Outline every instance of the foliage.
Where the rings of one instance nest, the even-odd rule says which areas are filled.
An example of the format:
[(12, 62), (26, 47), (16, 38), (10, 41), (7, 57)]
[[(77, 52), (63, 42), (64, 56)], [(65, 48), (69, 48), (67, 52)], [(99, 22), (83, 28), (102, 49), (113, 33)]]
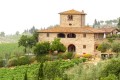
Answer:
[(117, 54), (117, 58), (120, 52), (120, 43), (118, 41), (117, 43), (113, 43), (112, 46), (112, 52), (118, 53)]
[(33, 63), (36, 59), (36, 57), (35, 56), (31, 56), (30, 58), (29, 56), (30, 63)]
[(23, 46), (25, 49), (25, 54), (26, 52), (26, 48), (28, 47), (27, 40), (28, 42), (28, 38), (27, 35), (22, 35), (19, 41), (18, 42), (19, 46)]
[(30, 61), (28, 56), (20, 56), (22, 57), (18, 58), (18, 65), (21, 65), (30, 64)]
[(116, 39), (112, 38), (107, 38), (108, 40), (108, 42), (113, 43), (113, 41)]
[(1, 32), (0, 35), (1, 37), (5, 37), (5, 33), (3, 32)]
[(102, 77), (106, 77), (110, 74), (113, 74), (117, 77), (119, 77), (120, 71), (120, 58), (116, 59), (118, 58), (114, 59), (112, 59), (108, 61), (106, 65), (103, 65), (104, 69), (102, 70), (101, 71), (102, 74), (101, 75)]
[(60, 59), (65, 59), (65, 56), (67, 56), (63, 53), (59, 53), (58, 55), (57, 53), (57, 58)]
[[(13, 68), (0, 68), (0, 80), (12, 80), (14, 76), (14, 80), (24, 80), (24, 78), (26, 70), (27, 70), (27, 76), (28, 80), (36, 80), (36, 75), (38, 75), (38, 71), (40, 67), (40, 64), (39, 63), (33, 64), (27, 65), (17, 66)], [(43, 70), (45, 78), (45, 80), (49, 80), (53, 78), (56, 80), (71, 80), (69, 79), (68, 79), (67, 74), (66, 76), (64, 72), (67, 68), (68, 69), (74, 66), (75, 64), (76, 66), (76, 62), (82, 63), (81, 62), (83, 61), (80, 59), (76, 59), (78, 60), (74, 60), (64, 61), (65, 60), (57, 61), (52, 61), (48, 62), (50, 61), (44, 63), (43, 66), (44, 67)], [(50, 75), (52, 76), (49, 76)]]
[(24, 76), (24, 80), (28, 80), (27, 73), (27, 71), (26, 71)]
[(66, 51), (66, 47), (60, 42), (60, 39), (56, 38), (55, 38), (53, 42), (52, 40), (52, 43), (50, 47), (51, 51), (52, 51), (65, 52)]
[(118, 80), (116, 76), (114, 74), (110, 74), (106, 77), (103, 77), (99, 80)]
[(16, 58), (11, 58), (13, 59), (9, 59), (7, 67), (8, 66), (9, 67), (13, 66), (17, 66), (18, 64), (18, 59)]
[(3, 61), (4, 60), (0, 59), (0, 67), (1, 67), (5, 66), (3, 65)]
[(120, 28), (120, 17), (117, 25), (118, 28)]
[(49, 53), (50, 47), (50, 43), (48, 42), (44, 42), (36, 44), (35, 48), (34, 49), (34, 53), (38, 56), (42, 55), (40, 54), (45, 54)]
[(92, 58), (92, 55), (90, 54), (86, 54), (88, 53), (82, 55), (84, 56), (82, 57), (87, 58)]
[(19, 46), (23, 46), (25, 49), (25, 54), (26, 52), (26, 48), (32, 48), (36, 43), (36, 42), (33, 36), (22, 35), (18, 42)]
[(33, 37), (35, 41), (35, 45), (38, 41), (38, 33), (39, 32), (35, 31), (34, 30)]
[(43, 80), (44, 79), (43, 66), (43, 62), (41, 62), (40, 65), (38, 72), (38, 77), (37, 75), (38, 80)]
[(103, 43), (99, 45), (97, 49), (103, 53), (107, 51), (109, 48), (110, 50), (110, 44), (106, 43)]
[(16, 43), (3, 43), (1, 44), (0, 45), (0, 56), (2, 57), (6, 56), (4, 55), (7, 54), (11, 56), (9, 57), (14, 56), (15, 56), (16, 53), (21, 55), (25, 52), (23, 52), (23, 47), (18, 47), (18, 44)]
[(66, 52), (65, 54), (65, 58), (68, 59), (72, 59), (74, 57), (74, 53), (70, 52)]

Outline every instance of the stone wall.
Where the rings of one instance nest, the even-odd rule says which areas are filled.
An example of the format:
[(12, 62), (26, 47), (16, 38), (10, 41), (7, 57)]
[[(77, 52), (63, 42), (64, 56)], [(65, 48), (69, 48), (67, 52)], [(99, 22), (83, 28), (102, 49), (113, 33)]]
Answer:
[[(65, 38), (61, 38), (61, 42), (66, 46), (67, 49), (70, 44), (71, 44), (75, 45), (76, 49), (76, 53), (80, 54), (87, 53), (93, 54), (94, 52), (94, 42), (95, 44), (94, 39), (94, 34), (86, 34), (86, 36), (84, 39), (83, 34), (76, 34), (76, 38), (67, 38), (67, 33), (65, 33), (66, 37)], [(49, 33), (49, 37), (47, 37), (47, 33), (39, 33), (39, 42), (46, 41), (53, 41), (55, 37), (56, 39), (57, 37), (57, 33)], [(83, 49), (83, 45), (86, 45), (86, 49)]]
[[(85, 15), (73, 15), (73, 20), (68, 20), (68, 15), (60, 15), (60, 26), (63, 27), (84, 27), (85, 25)], [(68, 25), (71, 24), (73, 25)]]

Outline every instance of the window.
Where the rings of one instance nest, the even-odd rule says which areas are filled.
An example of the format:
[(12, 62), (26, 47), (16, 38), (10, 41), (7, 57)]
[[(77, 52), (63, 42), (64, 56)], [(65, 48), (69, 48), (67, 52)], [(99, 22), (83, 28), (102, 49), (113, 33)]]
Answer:
[(76, 38), (76, 35), (73, 33), (69, 33), (67, 36), (67, 38)]
[(83, 35), (84, 39), (86, 36), (85, 32)]
[(69, 23), (69, 27), (70, 26), (73, 24)]
[(83, 49), (86, 49), (86, 45), (83, 45)]
[(47, 33), (47, 37), (49, 37), (49, 33)]
[(68, 20), (73, 20), (73, 16), (72, 15), (68, 15)]
[(61, 38), (65, 38), (65, 34), (61, 33), (60, 33), (56, 35), (58, 36), (56, 37)]

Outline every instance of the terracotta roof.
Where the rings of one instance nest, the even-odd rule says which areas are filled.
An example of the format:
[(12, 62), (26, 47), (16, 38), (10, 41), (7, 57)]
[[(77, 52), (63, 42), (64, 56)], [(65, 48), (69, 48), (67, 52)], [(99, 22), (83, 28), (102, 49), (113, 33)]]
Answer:
[(119, 30), (116, 28), (101, 28), (98, 30), (103, 30), (105, 32), (110, 33), (115, 30)]
[(77, 15), (81, 15), (81, 14), (85, 15), (87, 14), (83, 12), (85, 11), (80, 12), (73, 9), (71, 10), (70, 10), (58, 13), (60, 14), (69, 15), (67, 14), (73, 15), (71, 14)]
[(41, 30), (37, 31), (40, 33), (49, 33), (47, 32), (54, 33), (62, 33), (60, 32), (69, 33), (104, 33), (104, 31), (92, 28), (93, 27), (53, 27), (55, 28)]

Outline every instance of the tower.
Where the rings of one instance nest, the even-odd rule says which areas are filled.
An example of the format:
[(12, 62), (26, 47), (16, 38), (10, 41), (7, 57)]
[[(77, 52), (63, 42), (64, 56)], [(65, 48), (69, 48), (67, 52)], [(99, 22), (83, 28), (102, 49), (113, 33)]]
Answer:
[(86, 13), (83, 12), (85, 11), (80, 12), (73, 9), (71, 10), (70, 10), (63, 12), (59, 13), (60, 15), (60, 27), (84, 27), (85, 25), (85, 17)]

